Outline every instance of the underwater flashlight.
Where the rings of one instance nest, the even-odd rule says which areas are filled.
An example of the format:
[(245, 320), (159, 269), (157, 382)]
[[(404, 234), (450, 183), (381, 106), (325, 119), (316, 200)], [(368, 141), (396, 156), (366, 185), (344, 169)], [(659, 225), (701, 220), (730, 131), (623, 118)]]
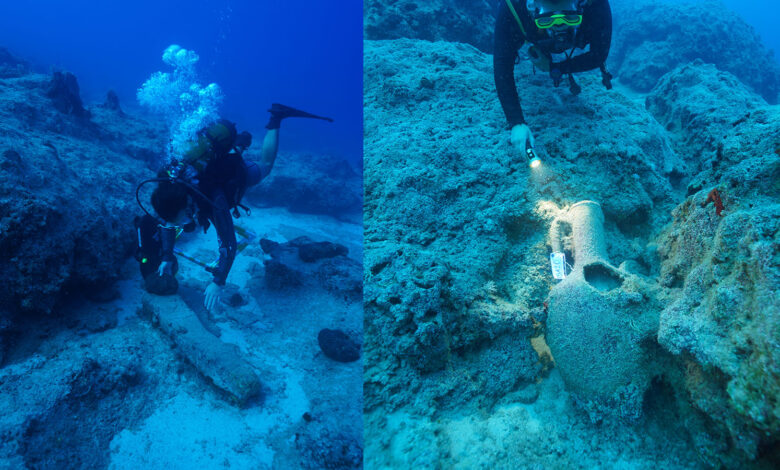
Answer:
[(541, 160), (536, 154), (533, 148), (527, 145), (526, 150), (526, 154), (529, 160), (529, 167), (532, 168), (538, 168), (541, 164)]

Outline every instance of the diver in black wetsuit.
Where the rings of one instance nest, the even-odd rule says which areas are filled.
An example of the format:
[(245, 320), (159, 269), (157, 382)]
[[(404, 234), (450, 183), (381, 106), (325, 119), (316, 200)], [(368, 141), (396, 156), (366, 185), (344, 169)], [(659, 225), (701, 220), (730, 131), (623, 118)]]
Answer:
[[(219, 257), (216, 268), (206, 268), (213, 274), (213, 280), (206, 289), (204, 305), (210, 312), (215, 304), (236, 256), (237, 244), (232, 217), (238, 217), (238, 207), (246, 208), (241, 205), (241, 200), (247, 188), (257, 184), (270, 173), (277, 154), (279, 129), (282, 119), (290, 117), (300, 117), (322, 119), (332, 122), (332, 119), (318, 116), (278, 104), (273, 104), (270, 110), (271, 116), (264, 139), (260, 164), (245, 161), (242, 156), (243, 151), (251, 145), (252, 136), (247, 132), (237, 133), (235, 125), (231, 121), (220, 120), (199, 131), (197, 140), (191, 142), (189, 150), (178, 160), (171, 163), (158, 174), (158, 178), (144, 182), (156, 181), (158, 185), (152, 194), (151, 203), (160, 219), (156, 224), (147, 222), (143, 225), (148, 233), (149, 226), (159, 229), (154, 238), (157, 242), (159, 265), (154, 273), (154, 265), (141, 268), (144, 275), (174, 276), (177, 265), (173, 250), (178, 228), (191, 232), (200, 224), (205, 232), (213, 222), (219, 239)], [(139, 242), (142, 237), (151, 239), (148, 234), (142, 234), (139, 227)], [(147, 213), (147, 218), (153, 217)]]
[[(536, 68), (548, 73), (557, 88), (564, 76), (568, 76), (571, 93), (577, 94), (581, 91), (571, 74), (601, 68), (604, 86), (611, 88), (611, 78), (604, 65), (609, 53), (612, 33), (612, 16), (609, 0), (501, 0), (494, 36), (494, 78), (499, 99), (511, 128), (511, 140), (513, 145), (523, 150), (534, 146), (533, 136), (524, 118), (514, 78), (514, 66), (518, 51), (526, 41), (531, 44), (528, 53)], [(559, 62), (553, 61), (552, 54), (565, 54), (566, 58)], [(589, 44), (591, 50), (574, 56), (576, 49), (585, 49)]]

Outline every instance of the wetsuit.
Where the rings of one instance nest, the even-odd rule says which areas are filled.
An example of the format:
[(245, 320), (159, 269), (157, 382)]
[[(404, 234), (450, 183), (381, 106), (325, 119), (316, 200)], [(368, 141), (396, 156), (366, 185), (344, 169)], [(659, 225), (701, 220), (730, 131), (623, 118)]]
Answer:
[[(188, 178), (189, 182), (197, 187), (211, 202), (204, 200), (203, 197), (191, 190), (187, 191), (194, 204), (190, 209), (198, 223), (206, 230), (210, 223), (214, 225), (219, 239), (219, 258), (216, 268), (208, 270), (213, 274), (214, 283), (224, 285), (236, 255), (237, 244), (231, 212), (231, 208), (239, 204), (247, 188), (258, 183), (270, 172), (270, 168), (263, 168), (252, 162), (246, 163), (239, 153), (231, 152), (225, 155), (212, 157), (204, 169), (195, 176)], [(162, 260), (171, 262), (175, 259), (173, 251), (176, 238), (176, 229), (161, 228)]]
[[(516, 20), (505, 1), (501, 1), (495, 29), (493, 62), (495, 83), (499, 99), (508, 121), (511, 126), (525, 123), (515, 82), (514, 69), (517, 52), (526, 41), (544, 48), (543, 41), (548, 37), (544, 32), (538, 30), (531, 15), (527, 9), (525, 1), (511, 0), (528, 36), (523, 34)], [(575, 37), (575, 48), (583, 49), (590, 44), (590, 51), (551, 65), (551, 75), (556, 72), (560, 76), (600, 68), (607, 58), (611, 42), (612, 30), (612, 19), (611, 10), (608, 0), (595, 0), (588, 6), (584, 7), (582, 22)]]

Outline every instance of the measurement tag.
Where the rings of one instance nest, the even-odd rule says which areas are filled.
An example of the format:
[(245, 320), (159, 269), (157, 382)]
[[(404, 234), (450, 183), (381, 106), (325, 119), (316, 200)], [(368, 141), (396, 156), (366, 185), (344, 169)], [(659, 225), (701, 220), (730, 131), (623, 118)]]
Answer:
[(565, 268), (566, 262), (564, 253), (557, 253), (555, 252), (550, 254), (550, 258), (551, 264), (552, 274), (555, 279), (565, 279), (566, 275), (565, 272)]

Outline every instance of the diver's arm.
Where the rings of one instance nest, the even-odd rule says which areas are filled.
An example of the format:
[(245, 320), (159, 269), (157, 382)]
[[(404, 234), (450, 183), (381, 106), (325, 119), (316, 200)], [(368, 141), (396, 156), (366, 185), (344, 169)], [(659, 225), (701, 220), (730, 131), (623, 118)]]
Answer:
[(603, 63), (607, 60), (611, 44), (612, 30), (612, 15), (610, 6), (608, 0), (601, 0), (596, 2), (586, 10), (585, 14), (594, 19), (589, 31), (590, 35), (590, 51), (584, 54), (563, 61), (552, 66), (553, 69), (557, 67), (562, 74), (576, 73), (600, 68)]
[(500, 6), (494, 34), (494, 51), (493, 60), (495, 84), (498, 96), (510, 126), (514, 126), (525, 122), (516, 86), (514, 74), (514, 68), (517, 51), (524, 42), (524, 37), (515, 19), (506, 4), (502, 2)]
[(237, 247), (237, 243), (235, 235), (233, 222), (225, 195), (219, 190), (213, 201), (215, 206), (213, 209), (213, 222), (216, 229), (219, 241), (219, 260), (216, 268), (211, 271), (214, 277), (214, 283), (221, 286), (225, 284), (227, 276), (231, 268), (236, 255)]
[(176, 228), (168, 228), (160, 226), (159, 229), (161, 243), (162, 249), (162, 256), (161, 258), (163, 262), (171, 262), (175, 261), (175, 257), (173, 252), (176, 239)]

